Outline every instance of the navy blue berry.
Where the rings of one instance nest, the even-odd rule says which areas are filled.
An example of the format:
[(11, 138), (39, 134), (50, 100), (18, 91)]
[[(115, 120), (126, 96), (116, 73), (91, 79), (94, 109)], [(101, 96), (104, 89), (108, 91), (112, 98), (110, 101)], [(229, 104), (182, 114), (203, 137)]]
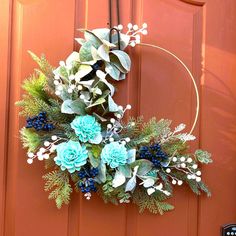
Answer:
[(160, 144), (158, 143), (156, 143), (148, 146), (144, 146), (140, 147), (139, 152), (138, 151), (140, 159), (146, 159), (151, 161), (155, 167), (159, 167), (160, 168), (164, 162), (168, 161), (168, 156), (162, 149)]
[(49, 123), (48, 122), (47, 118), (47, 114), (44, 110), (44, 112), (40, 112), (37, 116), (29, 117), (26, 119), (27, 125), (26, 123), (26, 128), (33, 128), (38, 131), (42, 131), (40, 130), (47, 131), (51, 131), (55, 128), (53, 124)]

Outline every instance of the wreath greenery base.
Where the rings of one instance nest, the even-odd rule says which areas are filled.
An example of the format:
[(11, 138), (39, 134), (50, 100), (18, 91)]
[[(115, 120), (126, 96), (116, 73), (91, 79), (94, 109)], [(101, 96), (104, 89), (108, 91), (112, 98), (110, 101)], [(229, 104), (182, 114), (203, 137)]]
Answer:
[[(25, 92), (21, 101), (17, 102), (21, 109), (20, 114), (26, 118), (26, 126), (22, 128), (20, 132), (23, 145), (28, 151), (27, 163), (32, 164), (35, 159), (45, 162), (45, 167), (48, 173), (43, 176), (45, 183), (45, 191), (49, 191), (49, 199), (54, 199), (58, 208), (70, 202), (70, 196), (73, 191), (79, 191), (89, 200), (93, 193), (97, 192), (105, 202), (110, 202), (114, 204), (123, 204), (132, 202), (138, 205), (141, 213), (146, 209), (153, 213), (164, 213), (175, 208), (165, 200), (173, 195), (173, 187), (185, 184), (189, 186), (194, 193), (198, 195), (203, 191), (210, 197), (210, 192), (202, 180), (199, 164), (207, 164), (212, 162), (210, 153), (197, 149), (193, 154), (189, 150), (188, 143), (196, 138), (191, 134), (183, 132), (186, 125), (182, 124), (171, 130), (171, 121), (166, 119), (158, 120), (154, 118), (145, 123), (143, 117), (129, 118), (127, 122), (123, 121), (123, 117), (126, 111), (131, 109), (131, 105), (121, 106), (116, 103), (113, 98), (115, 88), (111, 81), (123, 81), (130, 70), (131, 62), (129, 55), (124, 51), (127, 46), (134, 46), (140, 42), (141, 35), (147, 33), (147, 24), (140, 28), (136, 25), (129, 24), (127, 34), (119, 32), (120, 40), (120, 45), (118, 45), (118, 32), (114, 32), (111, 36), (113, 43), (109, 42), (110, 33), (109, 29), (82, 30), (84, 38), (75, 39), (81, 46), (79, 52), (73, 52), (66, 60), (59, 63), (59, 67), (53, 68), (42, 55), (41, 59), (31, 52), (30, 54), (40, 68), (35, 70), (34, 74), (24, 81), (22, 86)], [(124, 27), (118, 26), (119, 31)]]

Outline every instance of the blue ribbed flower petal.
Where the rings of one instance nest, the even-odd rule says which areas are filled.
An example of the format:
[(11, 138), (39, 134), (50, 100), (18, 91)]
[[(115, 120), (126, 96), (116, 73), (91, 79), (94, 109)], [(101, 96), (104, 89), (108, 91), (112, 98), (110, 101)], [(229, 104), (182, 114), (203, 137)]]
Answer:
[(117, 142), (113, 142), (111, 143), (106, 145), (103, 149), (101, 153), (101, 158), (103, 162), (108, 164), (111, 168), (115, 168), (122, 165), (125, 165), (127, 162), (128, 157), (127, 150), (124, 145)]
[(59, 144), (56, 149), (58, 155), (54, 158), (55, 162), (63, 171), (67, 169), (71, 174), (77, 170), (78, 172), (82, 166), (86, 164), (88, 156), (88, 152), (86, 149), (86, 147), (77, 142), (70, 140), (70, 141)]
[[(101, 136), (101, 126), (96, 120), (94, 116), (86, 115), (84, 116), (78, 116), (72, 121), (71, 126), (74, 130), (80, 141), (85, 142), (89, 142), (98, 144), (97, 139), (97, 138)], [(99, 139), (99, 143), (100, 142), (103, 140)]]

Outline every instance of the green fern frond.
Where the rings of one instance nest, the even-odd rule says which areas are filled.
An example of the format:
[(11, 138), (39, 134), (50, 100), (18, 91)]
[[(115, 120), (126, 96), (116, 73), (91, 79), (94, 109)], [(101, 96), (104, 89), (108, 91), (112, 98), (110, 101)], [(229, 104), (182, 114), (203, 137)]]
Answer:
[(30, 152), (34, 152), (40, 144), (41, 142), (40, 136), (38, 134), (31, 130), (24, 127), (25, 128), (22, 128), (20, 132), (21, 138), (23, 145), (24, 148), (28, 148), (29, 153)]
[(133, 202), (138, 205), (140, 214), (141, 213), (148, 209), (151, 213), (158, 214), (158, 213), (162, 215), (166, 212), (175, 209), (173, 208), (175, 207), (168, 203), (163, 201), (166, 197), (162, 194), (156, 193), (158, 194), (147, 195), (146, 191), (142, 189), (138, 188), (137, 188), (134, 193), (133, 196)]
[(43, 179), (46, 180), (45, 187), (45, 191), (51, 191), (49, 195), (49, 199), (55, 199), (56, 204), (57, 208), (62, 208), (60, 207), (64, 204), (69, 204), (70, 199), (70, 195), (72, 192), (72, 188), (69, 182), (69, 175), (67, 172), (59, 170), (55, 170), (43, 176)]

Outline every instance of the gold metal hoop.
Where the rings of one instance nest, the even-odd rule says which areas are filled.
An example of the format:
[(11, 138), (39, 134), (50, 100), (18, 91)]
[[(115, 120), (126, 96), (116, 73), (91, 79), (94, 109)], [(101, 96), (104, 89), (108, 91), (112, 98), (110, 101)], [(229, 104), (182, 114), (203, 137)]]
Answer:
[(184, 68), (187, 72), (193, 84), (196, 97), (196, 111), (194, 121), (190, 131), (189, 134), (192, 134), (196, 126), (198, 119), (199, 115), (200, 101), (199, 97), (199, 93), (196, 82), (191, 72), (184, 62), (178, 57), (174, 54), (168, 50), (162, 47), (151, 44), (144, 43), (140, 43), (136, 45), (145, 46), (158, 49), (170, 55), (178, 61)]

